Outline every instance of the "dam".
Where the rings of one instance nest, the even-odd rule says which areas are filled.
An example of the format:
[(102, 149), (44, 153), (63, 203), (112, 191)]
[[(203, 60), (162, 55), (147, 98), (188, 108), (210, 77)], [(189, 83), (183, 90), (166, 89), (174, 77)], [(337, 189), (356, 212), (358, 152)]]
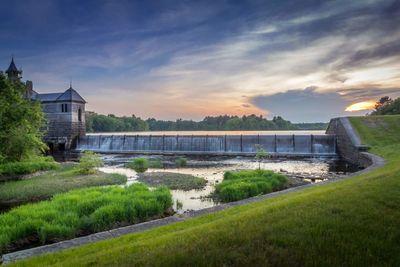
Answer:
[(220, 155), (255, 155), (258, 146), (262, 148), (269, 154), (275, 156), (301, 156), (305, 157), (324, 156), (336, 156), (336, 136), (327, 134), (313, 135), (294, 134), (288, 135), (218, 135), (130, 135), (117, 135), (100, 134), (96, 135), (85, 135), (78, 140), (76, 150), (83, 151), (87, 150), (102, 153), (120, 153), (155, 154)]

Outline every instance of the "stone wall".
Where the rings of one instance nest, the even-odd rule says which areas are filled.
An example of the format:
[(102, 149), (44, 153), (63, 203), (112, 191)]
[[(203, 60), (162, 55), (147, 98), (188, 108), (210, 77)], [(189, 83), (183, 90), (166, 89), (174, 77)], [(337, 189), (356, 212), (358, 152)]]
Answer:
[(330, 121), (328, 128), (326, 131), (327, 134), (335, 134), (337, 142), (337, 152), (340, 157), (353, 164), (355, 164), (361, 167), (366, 167), (370, 165), (368, 158), (362, 153), (367, 151), (368, 147), (362, 144), (360, 138), (352, 126), (348, 118), (346, 117), (341, 118), (335, 118)]
[[(72, 102), (52, 102), (50, 103), (42, 103), (43, 108), (47, 121), (45, 131), (46, 133), (44, 139), (46, 143), (53, 144), (51, 150), (55, 151), (60, 150), (68, 150), (75, 147), (78, 139), (86, 134), (85, 119), (85, 104)], [(68, 112), (62, 112), (61, 105), (66, 103), (68, 106)]]

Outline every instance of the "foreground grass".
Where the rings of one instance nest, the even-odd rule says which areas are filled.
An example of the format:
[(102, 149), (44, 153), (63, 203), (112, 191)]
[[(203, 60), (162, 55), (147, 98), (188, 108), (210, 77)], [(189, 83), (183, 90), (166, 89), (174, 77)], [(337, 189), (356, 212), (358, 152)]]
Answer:
[(73, 189), (94, 186), (120, 184), (124, 184), (127, 180), (126, 176), (118, 174), (108, 174), (100, 172), (89, 175), (83, 175), (78, 173), (74, 170), (73, 165), (63, 165), (60, 169), (47, 172), (38, 176), (23, 180), (5, 182), (0, 185), (0, 204), (18, 204), (47, 199), (58, 193), (66, 192)]
[(133, 224), (147, 220), (161, 217), (172, 205), (172, 198), (168, 188), (162, 187), (150, 191), (145, 185), (138, 183), (125, 188), (117, 187), (99, 187), (77, 190), (57, 195), (51, 200), (38, 203), (25, 205), (0, 215), (0, 223), (2, 230), (0, 234), (0, 251), (6, 251), (26, 245), (31, 245), (39, 242), (43, 244), (72, 238), (79, 235), (92, 233), (111, 229), (117, 226)]
[(186, 191), (196, 189), (203, 189), (206, 185), (208, 181), (203, 178), (194, 176), (189, 174), (185, 174), (168, 172), (148, 172), (146, 173), (142, 173), (138, 175), (138, 180), (150, 186), (158, 186), (163, 185), (173, 190), (182, 190)]
[(297, 192), (203, 216), (182, 223), (178, 223), (139, 233), (129, 235), (23, 261), (17, 262), (16, 266), (134, 266), (138, 265), (165, 266), (330, 266), (400, 266), (400, 260), (400, 152), (399, 116), (373, 118), (377, 125), (372, 129), (363, 117), (352, 119), (364, 142), (372, 146), (372, 150), (387, 159), (386, 166), (369, 173), (341, 181)]
[(263, 194), (269, 193), (273, 191), (282, 190), (288, 182), (288, 178), (285, 176), (269, 170), (262, 170), (252, 170), (234, 171), (236, 172), (229, 171), (225, 172), (223, 181), (215, 187), (215, 195), (223, 202), (228, 202), (235, 201)]

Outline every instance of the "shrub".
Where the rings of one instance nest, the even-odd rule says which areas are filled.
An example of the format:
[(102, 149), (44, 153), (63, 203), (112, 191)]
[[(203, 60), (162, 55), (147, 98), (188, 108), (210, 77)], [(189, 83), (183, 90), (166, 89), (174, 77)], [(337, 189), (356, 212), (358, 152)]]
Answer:
[(149, 167), (149, 163), (147, 159), (145, 158), (135, 158), (126, 164), (127, 167), (132, 169), (139, 173), (143, 173), (143, 172), (147, 171), (148, 167)]
[(141, 222), (153, 218), (159, 218), (172, 207), (172, 199), (170, 191), (165, 187), (160, 187), (150, 191), (144, 184), (136, 183), (124, 188), (115, 186), (105, 187), (95, 187), (76, 190), (61, 194), (56, 195), (51, 201), (44, 201), (33, 204), (29, 204), (15, 208), (8, 212), (0, 215), (0, 223), (2, 231), (0, 231), (0, 252), (5, 252), (10, 245), (18, 246), (24, 240), (37, 238), (43, 244), (62, 240), (75, 237), (82, 234), (82, 232), (89, 233), (99, 231), (107, 230), (119, 225), (124, 225)]
[(269, 192), (280, 190), (284, 188), (287, 182), (287, 177), (283, 175), (270, 171), (264, 170), (253, 170), (249, 171), (239, 171), (235, 172), (231, 171), (224, 172), (224, 180), (220, 184), (216, 185), (215, 193), (222, 202), (226, 202), (235, 201), (243, 199), (262, 194), (271, 193)]
[(175, 160), (175, 163), (178, 168), (185, 167), (187, 164), (187, 159), (183, 157), (182, 157), (180, 158), (179, 158)]
[(34, 172), (46, 170), (57, 169), (60, 165), (52, 159), (54, 158), (48, 157), (36, 157), (26, 161), (16, 162), (12, 162), (1, 164), (0, 165), (0, 175), (18, 175), (34, 173)]
[(79, 163), (76, 167), (76, 169), (79, 173), (89, 175), (87, 174), (92, 174), (96, 172), (95, 168), (97, 168), (103, 166), (103, 162), (99, 155), (93, 152), (89, 151), (84, 151), (81, 156), (80, 159)]

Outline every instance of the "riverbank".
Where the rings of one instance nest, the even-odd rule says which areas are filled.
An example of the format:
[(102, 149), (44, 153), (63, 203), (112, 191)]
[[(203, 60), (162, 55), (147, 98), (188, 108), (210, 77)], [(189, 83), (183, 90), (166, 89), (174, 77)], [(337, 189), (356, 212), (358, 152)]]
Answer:
[(26, 261), (16, 262), (16, 265), (41, 266), (45, 265), (78, 266), (93, 264), (100, 266), (159, 265), (169, 266), (186, 265), (209, 265), (213, 266), (228, 265), (313, 266), (337, 266), (350, 265), (354, 266), (379, 265), (394, 266), (400, 262), (400, 257), (397, 253), (400, 249), (398, 221), (400, 220), (400, 186), (399, 179), (400, 167), (398, 163), (400, 159), (400, 115), (369, 118), (355, 118), (351, 120), (365, 144), (371, 145), (371, 152), (383, 156), (386, 161), (386, 167), (348, 179), (296, 192), (202, 216), (194, 219), (158, 228), (148, 231), (129, 235), (31, 259)]
[(62, 193), (74, 189), (93, 186), (111, 185), (118, 184), (125, 184), (127, 179), (126, 176), (118, 174), (108, 174), (98, 171), (94, 174), (86, 175), (79, 174), (74, 171), (73, 164), (69, 163), (64, 163), (59, 169), (50, 171), (42, 172), (37, 175), (27, 175), (20, 180), (4, 182), (0, 184), (0, 210), (6, 210), (12, 207), (27, 203), (35, 202), (51, 198), (53, 196), (58, 193)]

